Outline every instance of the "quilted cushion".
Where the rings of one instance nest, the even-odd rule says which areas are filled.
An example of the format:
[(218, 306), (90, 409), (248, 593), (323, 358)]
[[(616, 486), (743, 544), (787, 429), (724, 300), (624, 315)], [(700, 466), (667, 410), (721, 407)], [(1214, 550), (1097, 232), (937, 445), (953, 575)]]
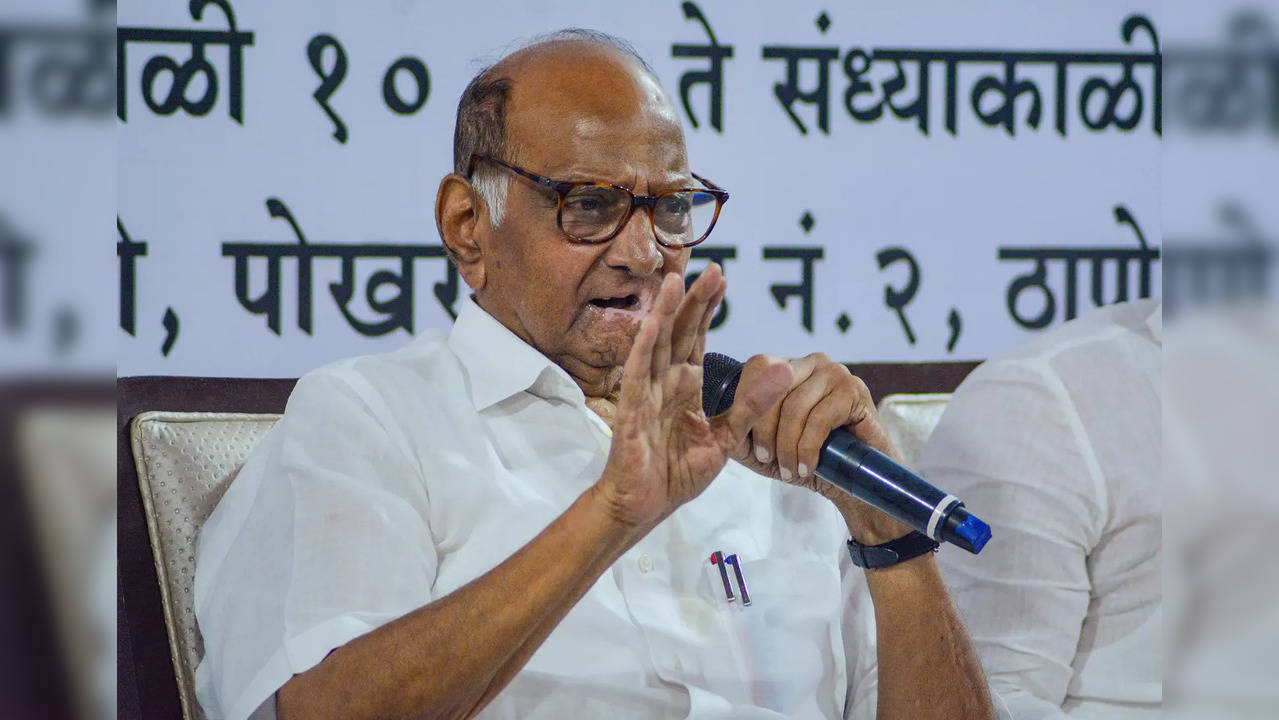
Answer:
[(194, 670), (203, 654), (203, 643), (194, 617), (193, 598), (196, 541), (198, 533), (248, 455), (281, 416), (273, 414), (205, 413), (153, 411), (139, 414), (131, 424), (131, 441), (163, 603), (168, 636), (185, 720), (204, 720), (205, 716), (194, 696)]
[(944, 412), (951, 397), (949, 393), (928, 394), (894, 394), (882, 398), (878, 407), (881, 421), (907, 467), (917, 467), (922, 452), (933, 430)]

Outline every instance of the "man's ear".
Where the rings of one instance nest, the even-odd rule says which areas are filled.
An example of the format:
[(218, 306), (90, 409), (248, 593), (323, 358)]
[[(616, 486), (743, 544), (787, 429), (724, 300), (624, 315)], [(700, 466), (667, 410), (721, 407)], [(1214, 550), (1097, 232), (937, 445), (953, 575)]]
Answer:
[(438, 230), (450, 258), (457, 267), (464, 281), (475, 291), (482, 289), (486, 281), (485, 260), (477, 235), (488, 228), (488, 216), (479, 205), (478, 197), (469, 181), (456, 173), (445, 176), (441, 181), (437, 195), (435, 214)]

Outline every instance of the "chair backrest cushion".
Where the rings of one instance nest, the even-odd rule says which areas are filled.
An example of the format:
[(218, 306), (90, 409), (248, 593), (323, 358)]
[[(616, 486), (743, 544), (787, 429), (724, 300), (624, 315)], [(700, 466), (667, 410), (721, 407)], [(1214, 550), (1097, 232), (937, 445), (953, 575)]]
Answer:
[(139, 415), (131, 422), (130, 437), (162, 599), (165, 621), (184, 720), (205, 720), (194, 693), (194, 670), (203, 654), (203, 644), (194, 616), (193, 595), (197, 534), (249, 454), (281, 416), (274, 414), (151, 411)]
[(935, 427), (941, 418), (951, 397), (951, 393), (929, 393), (925, 394), (893, 394), (882, 398), (879, 404), (880, 421), (900, 454), (905, 465), (911, 468), (917, 467), (924, 448)]

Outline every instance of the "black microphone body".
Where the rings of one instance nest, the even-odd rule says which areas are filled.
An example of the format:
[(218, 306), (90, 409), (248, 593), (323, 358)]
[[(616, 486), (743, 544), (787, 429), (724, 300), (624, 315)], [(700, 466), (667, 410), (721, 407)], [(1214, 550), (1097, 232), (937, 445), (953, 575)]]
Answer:
[[(962, 501), (930, 484), (921, 477), (863, 442), (845, 429), (833, 430), (820, 450), (819, 461), (815, 471), (818, 476), (938, 542), (949, 542), (975, 554), (979, 552), (991, 536), (989, 526), (964, 508)], [(703, 408), (708, 417), (722, 413), (732, 405), (743, 364), (731, 358), (717, 353), (707, 353), (704, 360)]]

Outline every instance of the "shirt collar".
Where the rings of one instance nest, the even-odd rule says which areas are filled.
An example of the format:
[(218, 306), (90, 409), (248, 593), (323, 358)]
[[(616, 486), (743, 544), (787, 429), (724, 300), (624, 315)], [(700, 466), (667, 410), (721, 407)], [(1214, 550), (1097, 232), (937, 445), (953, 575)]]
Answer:
[(470, 395), (476, 409), (481, 411), (526, 390), (543, 399), (558, 398), (575, 404), (584, 404), (586, 398), (580, 388), (565, 371), (519, 337), (479, 306), (471, 296), (466, 296), (449, 337), (448, 344), (465, 369), (470, 381)]

